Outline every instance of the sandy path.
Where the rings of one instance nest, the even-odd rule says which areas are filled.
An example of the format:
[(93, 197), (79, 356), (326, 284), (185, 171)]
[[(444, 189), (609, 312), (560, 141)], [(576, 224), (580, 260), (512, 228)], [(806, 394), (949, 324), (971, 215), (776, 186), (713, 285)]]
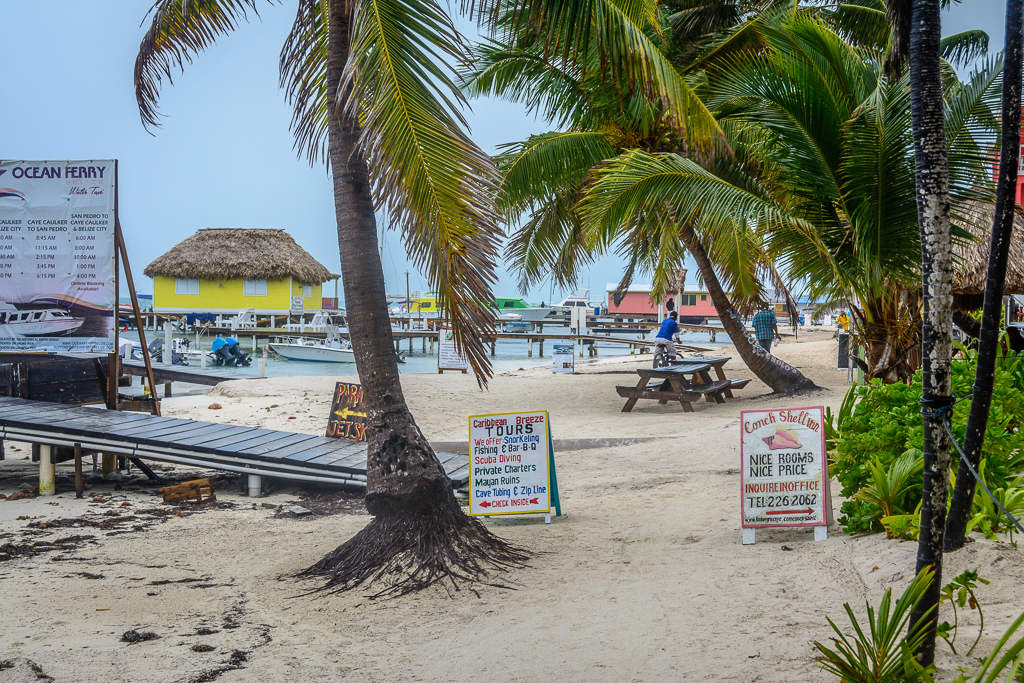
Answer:
[[(488, 520), (494, 531), (537, 552), (531, 567), (502, 578), (517, 590), (480, 587), (451, 594), (439, 589), (398, 599), (371, 602), (362, 595), (299, 596), (309, 585), (286, 577), (318, 559), (365, 524), (365, 515), (280, 520), (247, 499), (224, 495), (238, 507), (172, 519), (143, 533), (106, 536), (60, 563), (46, 555), (0, 563), (4, 616), (0, 623), (0, 659), (27, 656), (58, 681), (188, 681), (228, 663), (232, 650), (248, 651), (243, 667), (221, 673), (218, 681), (446, 681), (483, 679), (506, 681), (828, 681), (813, 659), (812, 640), (829, 638), (826, 616), (840, 618), (845, 600), (861, 613), (865, 597), (875, 603), (888, 585), (900, 592), (912, 573), (915, 546), (873, 536), (854, 539), (833, 528), (827, 541), (815, 543), (810, 533), (782, 530), (759, 534), (756, 546), (740, 545), (738, 498), (738, 412), (758, 406), (838, 405), (845, 388), (845, 373), (828, 368), (835, 342), (822, 336), (780, 346), (779, 353), (828, 389), (806, 400), (772, 399), (756, 381), (725, 405), (701, 404), (693, 414), (649, 401), (624, 415), (613, 386), (636, 382), (631, 363), (603, 363), (570, 378), (532, 369), (498, 375), (484, 394), (470, 377), (413, 375), (402, 378), (410, 404), (429, 439), (465, 439), (467, 414), (548, 407), (557, 438), (664, 436), (669, 438), (630, 446), (558, 453), (557, 465), (565, 515), (547, 527), (538, 516)], [(214, 396), (168, 400), (168, 414), (320, 433), (334, 378), (283, 378), (221, 385)], [(1024, 562), (1015, 548), (982, 540), (947, 558), (947, 576), (977, 565), (993, 584), (980, 590), (989, 646), (1024, 605)], [(24, 514), (38, 520), (118, 509), (120, 503), (93, 503), (65, 498), (0, 503), (0, 531), (22, 530)], [(129, 628), (158, 632), (161, 639), (128, 646), (117, 640)], [(958, 662), (940, 645), (943, 680), (951, 679)], [(137, 507), (161, 507), (153, 496), (126, 495)], [(21, 666), (0, 673), (1, 682), (25, 674)], [(964, 632), (973, 638), (977, 614), (971, 614)], [(192, 652), (195, 643), (211, 644), (211, 653)], [(194, 635), (203, 626), (219, 632), (205, 636)], [(225, 408), (213, 412), (206, 407), (215, 400)]]

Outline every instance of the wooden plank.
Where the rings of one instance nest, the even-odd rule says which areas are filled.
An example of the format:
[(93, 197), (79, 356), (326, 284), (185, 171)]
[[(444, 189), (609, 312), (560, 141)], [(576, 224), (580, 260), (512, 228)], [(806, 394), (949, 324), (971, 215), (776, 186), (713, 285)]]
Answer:
[(264, 455), (271, 454), (276, 458), (281, 458), (281, 452), (286, 451), (291, 452), (290, 447), (295, 446), (319, 438), (315, 436), (307, 434), (291, 434), (278, 442), (271, 444), (263, 444), (239, 450), (240, 454)]
[(209, 477), (201, 479), (193, 480), (160, 489), (165, 503), (180, 502), (190, 500), (197, 502), (216, 501), (215, 490)]
[[(194, 368), (187, 366), (168, 366), (153, 364), (154, 377), (157, 382), (176, 381), (208, 385), (215, 385), (225, 381), (249, 379), (259, 379), (254, 375), (230, 372), (222, 370)], [(124, 373), (136, 376), (145, 376), (145, 370), (143, 361), (124, 361), (121, 365)]]
[(205, 428), (207, 423), (188, 420), (182, 420), (180, 424), (163, 427), (147, 433), (142, 437), (147, 441), (171, 442), (179, 437), (183, 438)]
[(750, 383), (751, 379), (734, 379), (730, 381), (730, 388), (742, 389)]
[[(175, 447), (189, 448), (207, 443), (215, 437), (209, 436), (197, 435), (191, 435), (186, 438), (175, 439), (168, 442)], [(219, 425), (225, 428), (215, 438), (219, 439), (234, 435), (239, 435), (251, 431), (251, 428), (234, 425)]]
[(318, 437), (319, 443), (306, 444), (301, 450), (297, 450), (282, 457), (293, 462), (305, 462), (321, 454), (330, 452), (351, 453), (366, 453), (366, 445), (362, 442), (347, 442), (343, 440), (324, 437)]
[(175, 418), (150, 416), (146, 415), (144, 420), (137, 420), (130, 423), (122, 423), (111, 427), (107, 432), (111, 434), (130, 438), (139, 435), (144, 435), (161, 427), (165, 427), (182, 422)]
[(311, 435), (299, 435), (302, 436), (308, 436), (305, 440), (275, 449), (274, 456), (283, 460), (288, 460), (294, 457), (301, 458), (302, 454), (306, 451), (321, 444), (320, 439), (325, 438)]
[(42, 402), (32, 402), (24, 399), (0, 397), (0, 417), (10, 414), (30, 413), (42, 414), (53, 411), (69, 411), (80, 410), (81, 408), (61, 404), (57, 404)]
[(150, 443), (170, 447), (182, 447), (186, 449), (195, 444), (201, 444), (207, 441), (224, 436), (229, 432), (238, 429), (233, 425), (226, 425), (214, 423), (196, 422), (196, 428), (186, 432), (177, 432), (155, 440), (148, 437), (142, 437), (139, 443)]
[(345, 454), (327, 453), (316, 457), (310, 460), (305, 461), (306, 465), (338, 469), (345, 469), (356, 470), (364, 474), (367, 469), (367, 460), (366, 453), (357, 455), (351, 454)]
[(272, 432), (268, 434), (254, 436), (241, 442), (235, 442), (215, 449), (215, 453), (236, 456), (248, 457), (264, 461), (276, 461), (280, 460), (271, 452), (260, 452), (248, 451), (245, 449), (254, 449), (263, 446), (270, 448), (275, 444), (291, 439), (292, 434), (287, 432)]
[(71, 430), (89, 432), (94, 432), (100, 435), (107, 434), (113, 428), (142, 422), (149, 415), (138, 413), (125, 413), (114, 411), (96, 411), (98, 415), (83, 415), (79, 414), (54, 421), (36, 421), (35, 424), (58, 430)]
[(196, 448), (207, 449), (218, 453), (233, 454), (246, 445), (256, 445), (263, 442), (275, 440), (282, 438), (282, 432), (271, 430), (251, 428), (249, 433), (235, 436), (228, 436), (203, 444), (197, 444)]

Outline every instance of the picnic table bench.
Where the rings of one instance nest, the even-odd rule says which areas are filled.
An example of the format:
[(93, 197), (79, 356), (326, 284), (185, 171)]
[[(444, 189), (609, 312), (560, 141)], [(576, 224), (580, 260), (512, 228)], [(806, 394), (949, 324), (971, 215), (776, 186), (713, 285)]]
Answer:
[[(732, 397), (731, 389), (745, 387), (751, 379), (730, 380), (726, 377), (722, 367), (729, 357), (708, 359), (692, 359), (676, 363), (669, 367), (659, 368), (643, 368), (636, 370), (640, 378), (635, 387), (616, 386), (616, 392), (627, 400), (621, 412), (630, 412), (639, 399), (656, 399), (661, 405), (672, 401), (679, 401), (685, 412), (693, 412), (692, 403), (704, 399), (708, 402), (725, 403), (725, 397)], [(662, 380), (658, 387), (647, 387), (649, 381), (658, 379)], [(710, 370), (715, 370), (717, 379), (712, 380)]]

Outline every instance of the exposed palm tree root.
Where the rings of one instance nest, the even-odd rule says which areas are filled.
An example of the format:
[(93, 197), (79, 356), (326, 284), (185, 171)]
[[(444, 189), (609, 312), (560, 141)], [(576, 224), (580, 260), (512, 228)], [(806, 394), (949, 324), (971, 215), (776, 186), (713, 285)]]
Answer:
[(326, 583), (310, 592), (336, 593), (351, 590), (365, 584), (382, 583), (384, 587), (369, 597), (404, 595), (440, 583), (459, 590), (459, 583), (480, 583), (491, 586), (509, 587), (486, 580), (490, 573), (524, 567), (532, 552), (493, 535), (481, 522), (468, 516), (456, 505), (444, 501), (423, 512), (410, 515), (378, 515), (355, 536), (312, 566), (298, 573), (301, 578), (326, 578)]

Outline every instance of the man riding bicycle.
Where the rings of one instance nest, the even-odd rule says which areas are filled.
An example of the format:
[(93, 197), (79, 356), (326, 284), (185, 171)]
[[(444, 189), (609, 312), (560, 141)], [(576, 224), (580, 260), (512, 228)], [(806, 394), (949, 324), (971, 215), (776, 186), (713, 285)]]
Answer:
[(669, 359), (675, 358), (677, 354), (673, 339), (679, 335), (679, 328), (677, 322), (678, 315), (676, 311), (672, 311), (669, 315), (661, 324), (655, 338), (655, 353), (658, 353), (659, 347), (663, 347)]

